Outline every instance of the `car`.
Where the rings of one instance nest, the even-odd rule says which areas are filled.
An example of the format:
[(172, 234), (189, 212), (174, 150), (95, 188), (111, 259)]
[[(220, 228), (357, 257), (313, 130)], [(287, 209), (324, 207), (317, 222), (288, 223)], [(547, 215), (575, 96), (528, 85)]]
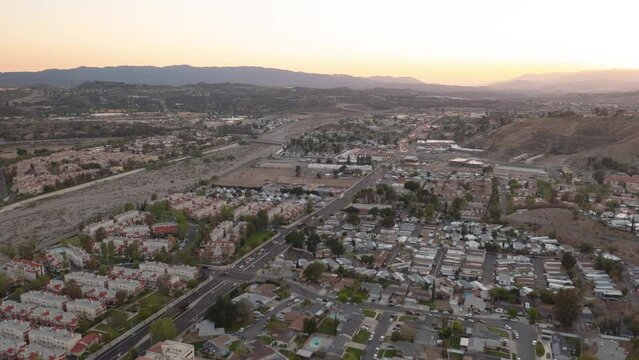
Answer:
[(372, 341), (374, 337), (375, 336), (371, 334), (369, 337), (369, 341)]
[(383, 342), (384, 340), (384, 336), (382, 336), (384, 335), (380, 336), (380, 342)]
[(503, 327), (508, 330), (510, 330), (513, 328), (507, 324), (504, 324)]
[(532, 340), (532, 345), (535, 346), (536, 346), (537, 342), (537, 340)]

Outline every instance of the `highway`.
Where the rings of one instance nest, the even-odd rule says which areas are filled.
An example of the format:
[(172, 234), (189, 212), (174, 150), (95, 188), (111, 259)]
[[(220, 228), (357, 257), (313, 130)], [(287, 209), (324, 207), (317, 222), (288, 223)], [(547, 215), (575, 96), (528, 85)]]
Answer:
[[(173, 316), (178, 333), (182, 333), (204, 317), (206, 310), (215, 302), (217, 298), (233, 291), (241, 282), (250, 281), (255, 278), (258, 271), (280, 254), (290, 247), (285, 242), (285, 236), (296, 230), (297, 226), (288, 226), (280, 229), (278, 234), (256, 252), (249, 254), (243, 259), (235, 264), (233, 268), (226, 271), (215, 272), (207, 269), (202, 269), (209, 274), (208, 282), (202, 287), (192, 291), (186, 298), (166, 309), (166, 316)], [(104, 350), (89, 359), (102, 360), (120, 359), (132, 349), (142, 352), (146, 351), (152, 344), (148, 336), (150, 324), (145, 324), (117, 342), (107, 345)], [(311, 218), (315, 221), (333, 214), (343, 209), (351, 203), (353, 197), (358, 191), (371, 185), (383, 176), (384, 169), (379, 167), (360, 180), (324, 207), (313, 213)]]

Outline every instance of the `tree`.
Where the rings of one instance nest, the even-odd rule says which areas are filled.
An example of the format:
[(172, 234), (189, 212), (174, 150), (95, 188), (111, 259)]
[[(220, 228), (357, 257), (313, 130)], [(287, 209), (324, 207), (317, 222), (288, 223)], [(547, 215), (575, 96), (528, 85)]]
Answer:
[(346, 216), (346, 220), (348, 223), (356, 226), (360, 224), (361, 220), (358, 214), (356, 213), (350, 213)]
[(374, 261), (374, 256), (372, 255), (363, 255), (361, 256), (360, 257), (360, 261), (364, 264), (368, 265), (372, 265)]
[(603, 184), (606, 174), (604, 170), (600, 169), (595, 171), (594, 171), (592, 176), (595, 181), (600, 184)]
[(302, 171), (302, 167), (299, 165), (298, 164), (295, 168), (295, 177), (301, 177)]
[(517, 316), (517, 310), (513, 308), (509, 308), (507, 311), (507, 315), (512, 318), (516, 318)]
[(308, 333), (306, 334), (310, 335), (316, 332), (317, 328), (317, 323), (314, 319), (310, 318), (308, 319), (304, 319), (303, 324), (303, 332)]
[(575, 289), (560, 289), (554, 297), (555, 303), (553, 310), (554, 317), (562, 326), (567, 327), (571, 326), (577, 319), (579, 315), (579, 297)]
[(72, 299), (78, 299), (83, 298), (83, 292), (79, 284), (74, 280), (70, 280), (65, 283), (65, 286), (62, 290), (62, 294), (66, 295)]
[(576, 265), (577, 261), (576, 260), (572, 254), (568, 252), (564, 252), (562, 256), (562, 258), (561, 263), (565, 270), (568, 271), (572, 270), (572, 268)]
[(23, 259), (29, 260), (33, 260), (35, 255), (36, 249), (36, 245), (35, 241), (29, 241), (27, 242), (19, 243), (17, 251), (19, 257)]
[(16, 151), (17, 155), (20, 156), (24, 156), (28, 154), (28, 151), (24, 149), (20, 148), (17, 148)]
[(315, 283), (317, 283), (320, 279), (326, 268), (324, 264), (320, 262), (313, 262), (306, 267), (303, 272), (303, 276), (309, 281)]
[(310, 214), (314, 212), (315, 210), (314, 202), (310, 199), (309, 198), (306, 202), (305, 210), (307, 214)]
[(171, 318), (164, 317), (156, 320), (152, 322), (149, 329), (152, 341), (157, 342), (167, 340), (173, 338), (177, 335), (177, 330), (175, 324)]
[(115, 295), (117, 302), (118, 305), (120, 306), (126, 303), (128, 299), (129, 296), (128, 295), (125, 291), (121, 290), (118, 290)]
[(414, 192), (415, 191), (419, 189), (420, 185), (415, 181), (409, 180), (404, 183), (404, 189), (406, 189)]
[(17, 254), (17, 250), (15, 246), (10, 244), (8, 245), (6, 245), (1, 248), (2, 254), (6, 256), (7, 258), (12, 259), (16, 258)]
[(106, 237), (106, 230), (102, 227), (101, 227), (97, 229), (94, 236), (96, 241), (100, 242), (104, 240)]
[(95, 242), (88, 234), (82, 233), (81, 233), (79, 237), (80, 246), (86, 251), (90, 253), (92, 253)]
[(336, 238), (328, 238), (325, 243), (328, 248), (329, 246), (329, 248), (334, 255), (339, 256), (343, 255), (345, 251), (345, 247), (344, 247), (343, 243)]
[(304, 234), (298, 231), (294, 231), (286, 235), (285, 240), (286, 243), (290, 244), (295, 248), (303, 248), (304, 242)]
[(538, 311), (535, 307), (531, 307), (528, 311), (528, 316), (530, 320), (530, 324), (535, 324), (539, 316), (539, 312)]
[(6, 293), (9, 288), (10, 282), (8, 276), (5, 274), (7, 273), (0, 273), (0, 296), (4, 297)]

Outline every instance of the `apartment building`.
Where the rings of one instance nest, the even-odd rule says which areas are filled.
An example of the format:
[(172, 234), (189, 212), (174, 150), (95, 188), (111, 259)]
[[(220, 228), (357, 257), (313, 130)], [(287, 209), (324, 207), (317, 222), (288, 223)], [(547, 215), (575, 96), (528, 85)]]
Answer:
[(107, 283), (109, 280), (107, 276), (98, 275), (86, 272), (74, 272), (64, 275), (65, 283), (73, 279), (77, 284), (81, 286), (102, 287), (107, 287)]
[(45, 274), (44, 264), (38, 262), (21, 259), (9, 261), (6, 266), (6, 272), (8, 277), (15, 281), (22, 281), (26, 280), (31, 281)]
[(81, 340), (81, 335), (67, 330), (57, 329), (43, 326), (37, 329), (31, 330), (29, 333), (29, 338), (30, 344), (37, 344), (49, 348), (58, 349), (66, 351), (70, 351), (77, 342)]
[(77, 299), (68, 302), (66, 306), (68, 313), (75, 314), (79, 316), (84, 316), (89, 319), (94, 320), (101, 315), (106, 311), (106, 307), (103, 302), (95, 300), (87, 299)]
[(28, 322), (15, 319), (13, 320), (8, 320), (0, 321), (0, 335), (4, 338), (11, 339), (17, 341), (28, 341), (29, 337), (28, 335), (31, 329), (31, 324)]
[(146, 352), (144, 356), (138, 357), (138, 360), (192, 360), (196, 359), (195, 354), (195, 350), (193, 345), (169, 340), (156, 343)]
[(197, 278), (198, 274), (198, 268), (193, 266), (183, 265), (176, 265), (168, 268), (167, 270), (167, 274), (179, 277), (183, 281), (188, 281)]
[(57, 309), (64, 310), (65, 306), (68, 301), (67, 297), (62, 295), (58, 295), (42, 291), (29, 291), (29, 292), (21, 294), (20, 298), (21, 302), (28, 305), (32, 305), (49, 308), (53, 308)]

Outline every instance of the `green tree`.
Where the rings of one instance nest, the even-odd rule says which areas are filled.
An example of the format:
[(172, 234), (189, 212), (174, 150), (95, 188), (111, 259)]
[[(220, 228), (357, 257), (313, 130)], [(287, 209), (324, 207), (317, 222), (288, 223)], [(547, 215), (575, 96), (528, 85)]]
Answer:
[(153, 321), (150, 326), (149, 329), (152, 341), (157, 342), (166, 340), (174, 338), (177, 334), (177, 329), (172, 319), (167, 317), (163, 317)]
[(320, 279), (323, 273), (325, 272), (326, 268), (324, 264), (320, 262), (313, 262), (306, 267), (303, 272), (303, 276), (309, 281), (315, 283), (317, 283)]
[(0, 296), (5, 296), (7, 291), (8, 290), (10, 285), (10, 281), (6, 273), (1, 272), (3, 273), (0, 273)]
[(531, 307), (528, 311), (528, 316), (530, 320), (530, 324), (535, 324), (539, 316), (539, 312), (538, 311), (535, 307)]
[(19, 244), (17, 250), (18, 256), (23, 259), (29, 260), (33, 260), (36, 252), (36, 245), (35, 241), (31, 240), (31, 241), (24, 242)]
[(562, 256), (562, 258), (561, 263), (565, 270), (568, 271), (572, 270), (574, 266), (575, 266), (577, 262), (573, 255), (572, 254), (568, 252), (564, 252)]
[(580, 305), (580, 298), (575, 289), (560, 289), (554, 297), (555, 304), (553, 310), (554, 317), (562, 326), (567, 327), (571, 326), (577, 319), (579, 315)]
[(509, 308), (507, 311), (507, 315), (512, 318), (516, 318), (517, 316), (517, 310), (513, 308)]
[(314, 319), (310, 318), (308, 319), (304, 319), (303, 324), (303, 332), (308, 334), (309, 335), (310, 335), (316, 332), (317, 328), (317, 323)]
[(70, 280), (65, 283), (64, 289), (63, 287), (62, 292), (65, 296), (66, 295), (72, 299), (78, 299), (83, 298), (83, 292), (79, 284), (74, 280)]
[(128, 295), (125, 291), (121, 290), (118, 290), (115, 295), (117, 302), (117, 303), (119, 306), (124, 305), (127, 301), (129, 296)]

